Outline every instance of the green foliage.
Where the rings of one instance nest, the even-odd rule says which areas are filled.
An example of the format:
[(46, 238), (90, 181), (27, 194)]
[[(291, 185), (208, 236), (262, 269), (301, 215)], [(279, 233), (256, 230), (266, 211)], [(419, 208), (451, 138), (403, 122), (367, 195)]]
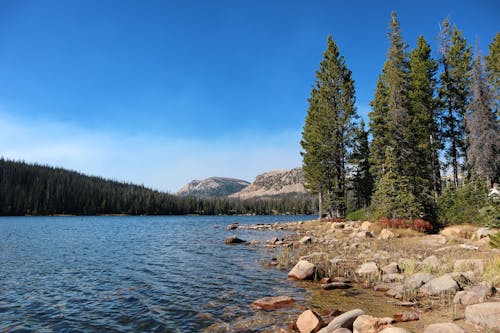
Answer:
[(338, 48), (331, 36), (328, 36), (327, 45), (319, 68), (316, 72), (316, 85), (312, 90), (301, 141), (303, 161), (303, 169), (306, 182), (306, 189), (311, 193), (320, 194), (325, 203), (326, 209), (331, 217), (341, 217), (345, 216), (347, 191), (346, 184), (346, 165), (349, 157), (348, 155), (355, 129), (354, 119), (356, 118), (354, 86), (350, 70), (346, 67), (344, 57), (340, 56)]
[(385, 173), (379, 181), (372, 197), (372, 206), (371, 204), (372, 217), (376, 219), (383, 217), (405, 219), (413, 219), (419, 217), (423, 211), (423, 206), (412, 193), (411, 188), (411, 183), (409, 178), (402, 176), (396, 172), (396, 164), (394, 156), (394, 151), (390, 146), (386, 150), (386, 161), (384, 165)]
[(449, 184), (444, 190), (438, 202), (439, 223), (442, 225), (459, 224), (467, 223), (480, 225), (485, 223), (485, 219), (488, 219), (489, 214), (485, 211), (483, 217), (480, 213), (480, 209), (488, 204), (487, 199), (488, 189), (485, 180), (479, 177), (466, 183), (458, 189)]
[(369, 208), (360, 208), (360, 209), (350, 212), (346, 215), (346, 220), (358, 221), (361, 220), (366, 220), (370, 219), (370, 215), (368, 209)]
[(368, 133), (365, 129), (365, 125), (362, 119), (360, 125), (356, 132), (354, 143), (353, 151), (350, 162), (353, 168), (352, 184), (352, 188), (355, 200), (354, 204), (355, 208), (365, 208), (369, 206), (373, 189), (373, 178), (370, 171), (370, 163), (369, 161), (370, 155), (368, 139)]
[(490, 246), (493, 248), (500, 248), (500, 232), (497, 232), (497, 233), (489, 235), (490, 241)]
[(491, 200), (489, 204), (479, 209), (479, 215), (481, 219), (482, 224), (488, 227), (495, 228), (500, 228), (500, 204), (499, 200)]
[(494, 93), (495, 104), (496, 112), (497, 117), (500, 117), (500, 109), (499, 105), (500, 101), (500, 32), (495, 35), (493, 42), (489, 46), (489, 55), (484, 57), (487, 71), (488, 75), (488, 79)]

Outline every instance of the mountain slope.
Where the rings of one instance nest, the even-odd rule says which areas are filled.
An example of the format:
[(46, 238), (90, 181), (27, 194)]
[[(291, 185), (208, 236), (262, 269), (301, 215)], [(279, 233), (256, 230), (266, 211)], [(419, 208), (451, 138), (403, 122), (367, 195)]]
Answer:
[(212, 177), (207, 179), (199, 180), (194, 180), (189, 183), (178, 191), (176, 194), (179, 196), (214, 197), (225, 197), (240, 191), (249, 185), (250, 183), (244, 180), (231, 178), (219, 177)]
[(246, 199), (260, 197), (281, 195), (295, 193), (301, 194), (305, 193), (303, 172), (301, 168), (295, 168), (290, 170), (277, 170), (268, 172), (257, 176), (254, 182), (240, 191), (229, 196), (229, 197), (234, 198)]

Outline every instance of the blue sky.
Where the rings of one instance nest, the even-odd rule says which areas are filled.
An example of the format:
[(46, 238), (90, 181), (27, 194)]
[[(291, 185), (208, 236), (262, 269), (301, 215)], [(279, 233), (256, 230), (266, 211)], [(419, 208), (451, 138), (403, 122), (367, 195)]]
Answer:
[(307, 108), (307, 100), (329, 33), (333, 36), (353, 73), (356, 87), (358, 112), (366, 118), (377, 77), (383, 65), (388, 45), (386, 34), (391, 11), (397, 10), (403, 36), (412, 48), (419, 34), (423, 35), (436, 51), (440, 22), (447, 17), (460, 28), (471, 45), (478, 44), (484, 54), (495, 34), (500, 31), (500, 2), (496, 1), (259, 1), (102, 1), (2, 0), (0, 4), (0, 155), (9, 158), (70, 168), (89, 174), (147, 185), (154, 188), (173, 192), (192, 179), (213, 176), (227, 176), (252, 180), (257, 174), (273, 169), (293, 168), (301, 164), (299, 139)]

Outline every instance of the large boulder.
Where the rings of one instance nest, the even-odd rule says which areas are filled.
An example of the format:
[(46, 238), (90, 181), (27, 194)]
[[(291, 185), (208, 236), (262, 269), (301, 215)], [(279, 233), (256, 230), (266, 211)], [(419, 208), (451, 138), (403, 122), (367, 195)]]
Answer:
[(391, 263), (385, 266), (381, 269), (384, 274), (389, 274), (400, 273), (400, 269), (398, 263), (394, 262)]
[(483, 303), (477, 304), (467, 306), (465, 310), (465, 317), (466, 321), (479, 325), (493, 332), (500, 332), (500, 302), (487, 302)]
[(420, 288), (423, 285), (434, 278), (434, 276), (428, 273), (424, 272), (421, 272), (414, 274), (407, 279), (404, 284), (405, 288), (411, 290)]
[(319, 315), (313, 311), (308, 309), (301, 314), (296, 321), (296, 325), (298, 329), (301, 333), (314, 333), (318, 332), (321, 328), (325, 326), (325, 325), (320, 315)]
[(487, 298), (493, 295), (497, 291), (488, 281), (484, 281), (479, 284), (470, 288), (467, 288), (467, 290), (459, 291), (455, 296), (453, 302), (456, 304), (469, 305), (474, 304), (481, 303), (485, 302)]
[(277, 296), (273, 297), (267, 297), (261, 298), (251, 303), (250, 307), (254, 309), (271, 310), (279, 309), (284, 308), (288, 308), (293, 306), (295, 302), (293, 298), (286, 296)]
[(393, 322), (393, 318), (379, 318), (367, 315), (361, 315), (356, 318), (353, 324), (353, 333), (377, 333), (377, 332)]
[(464, 329), (453, 323), (435, 323), (437, 324), (432, 324), (426, 327), (424, 331), (422, 332), (427, 333), (466, 333)]
[(367, 262), (358, 267), (357, 271), (355, 272), (359, 275), (375, 275), (379, 274), (379, 269), (378, 265), (374, 262)]
[(359, 309), (355, 309), (342, 314), (336, 317), (325, 327), (321, 329), (318, 333), (333, 333), (337, 329), (342, 328), (351, 329), (353, 328), (353, 324), (357, 317), (364, 314), (363, 310)]
[(442, 276), (429, 281), (419, 288), (419, 292), (429, 295), (438, 295), (443, 293), (454, 292), (459, 290), (460, 288), (459, 284), (454, 280), (452, 274), (446, 274)]
[(313, 264), (305, 260), (300, 260), (292, 269), (288, 274), (288, 277), (294, 279), (300, 280), (304, 280), (313, 278), (316, 271), (316, 266)]

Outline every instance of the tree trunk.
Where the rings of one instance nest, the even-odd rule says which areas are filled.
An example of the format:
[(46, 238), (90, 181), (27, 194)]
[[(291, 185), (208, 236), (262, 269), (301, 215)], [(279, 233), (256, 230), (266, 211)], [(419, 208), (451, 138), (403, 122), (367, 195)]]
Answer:
[(322, 194), (323, 193), (319, 192), (318, 197), (318, 216), (319, 216), (318, 218), (320, 221), (323, 215), (323, 209)]

